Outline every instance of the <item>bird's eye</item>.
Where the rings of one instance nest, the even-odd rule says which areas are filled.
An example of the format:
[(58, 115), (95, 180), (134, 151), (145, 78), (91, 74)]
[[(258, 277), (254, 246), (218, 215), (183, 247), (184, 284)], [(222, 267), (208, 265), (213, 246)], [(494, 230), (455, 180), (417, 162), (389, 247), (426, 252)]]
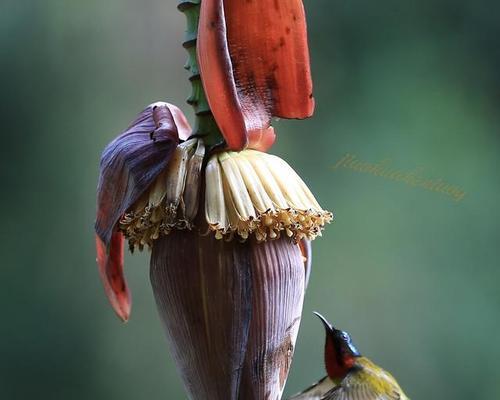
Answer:
[(349, 341), (350, 339), (348, 334), (344, 332), (342, 334), (342, 339), (346, 341)]

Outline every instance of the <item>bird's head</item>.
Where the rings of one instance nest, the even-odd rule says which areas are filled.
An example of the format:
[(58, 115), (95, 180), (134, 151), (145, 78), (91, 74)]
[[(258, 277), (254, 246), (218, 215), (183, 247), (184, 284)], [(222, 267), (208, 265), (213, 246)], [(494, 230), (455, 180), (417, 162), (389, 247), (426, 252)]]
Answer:
[(346, 332), (336, 329), (319, 313), (315, 312), (322, 322), (326, 331), (325, 354), (325, 365), (329, 377), (334, 380), (342, 380), (353, 367), (357, 357), (360, 357), (361, 355), (352, 342), (350, 335)]

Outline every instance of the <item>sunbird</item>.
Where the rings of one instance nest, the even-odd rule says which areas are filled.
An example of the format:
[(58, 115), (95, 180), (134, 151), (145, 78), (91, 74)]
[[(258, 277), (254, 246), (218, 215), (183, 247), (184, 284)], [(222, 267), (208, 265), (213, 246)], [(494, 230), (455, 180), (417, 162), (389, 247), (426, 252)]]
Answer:
[(409, 400), (393, 376), (367, 358), (362, 356), (353, 343), (350, 336), (347, 332), (335, 329), (321, 314), (314, 312), (322, 321), (326, 331), (326, 338), (324, 355), (327, 376), (300, 393), (288, 399), (291, 400)]

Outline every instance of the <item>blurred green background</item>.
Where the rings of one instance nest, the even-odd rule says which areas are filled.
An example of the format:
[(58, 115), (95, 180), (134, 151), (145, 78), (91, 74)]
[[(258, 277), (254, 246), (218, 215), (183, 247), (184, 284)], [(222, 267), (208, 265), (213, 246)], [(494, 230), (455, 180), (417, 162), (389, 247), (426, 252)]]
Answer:
[[(323, 375), (322, 357), (323, 329), (311, 312), (317, 310), (351, 333), (362, 352), (393, 372), (412, 399), (500, 399), (500, 351), (499, 188), (500, 146), (500, 3), (491, 1), (306, 0), (317, 109), (314, 117), (306, 121), (280, 121), (275, 124), (279, 137), (273, 152), (286, 158), (309, 184), (324, 207), (334, 210), (337, 219), (314, 244), (314, 266), (293, 365), (285, 393), (292, 394)], [(95, 265), (93, 230), (98, 163), (102, 148), (148, 104), (158, 99), (172, 101), (191, 113), (184, 101), (190, 89), (182, 66), (187, 55), (180, 45), (185, 23), (173, 0), (39, 1), (2, 0), (0, 4), (1, 107), (2, 127), (1, 168), (3, 221), (2, 225), (0, 355), (0, 399), (184, 399), (182, 385), (166, 347), (149, 284), (148, 254), (127, 256), (126, 271), (134, 298), (132, 320), (121, 326), (106, 301)], [(422, 166), (424, 177), (439, 178), (466, 191), (463, 201), (455, 202), (449, 196), (351, 170), (331, 168), (347, 152), (371, 163), (390, 158), (392, 167), (408, 171)]]

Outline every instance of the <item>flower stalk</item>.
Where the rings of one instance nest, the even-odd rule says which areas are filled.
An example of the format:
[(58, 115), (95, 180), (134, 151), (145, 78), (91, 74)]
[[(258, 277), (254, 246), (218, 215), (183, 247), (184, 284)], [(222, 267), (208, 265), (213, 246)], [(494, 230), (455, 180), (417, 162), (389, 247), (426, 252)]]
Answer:
[(187, 26), (184, 40), (182, 44), (189, 55), (184, 67), (189, 73), (189, 80), (191, 83), (191, 93), (186, 102), (193, 107), (195, 114), (195, 120), (192, 134), (203, 138), (205, 144), (208, 146), (216, 145), (222, 142), (223, 138), (212, 113), (205, 94), (200, 74), (197, 57), (197, 42), (201, 0), (179, 0), (178, 9), (186, 15)]

